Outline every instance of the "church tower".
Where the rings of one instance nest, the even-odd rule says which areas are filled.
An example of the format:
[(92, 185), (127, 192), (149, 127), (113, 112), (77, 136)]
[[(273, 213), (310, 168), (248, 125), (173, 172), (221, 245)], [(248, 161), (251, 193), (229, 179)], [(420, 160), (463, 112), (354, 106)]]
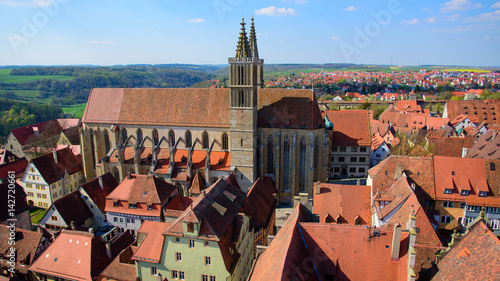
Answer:
[(241, 24), (241, 30), (237, 45), (235, 58), (228, 58), (229, 67), (230, 109), (230, 135), (231, 165), (236, 168), (235, 175), (241, 188), (247, 192), (257, 178), (257, 168), (258, 164), (256, 163), (257, 143), (257, 89), (263, 82), (261, 71), (262, 73), (263, 60), (259, 59), (254, 25), (252, 20), (251, 32), (249, 41), (245, 28), (244, 18)]

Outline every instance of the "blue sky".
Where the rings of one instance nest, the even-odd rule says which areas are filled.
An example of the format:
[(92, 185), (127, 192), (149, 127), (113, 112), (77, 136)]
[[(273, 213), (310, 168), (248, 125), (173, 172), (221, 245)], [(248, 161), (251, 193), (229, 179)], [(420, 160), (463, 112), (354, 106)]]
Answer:
[(281, 0), (273, 1), (251, 0), (140, 0), (0, 0), (0, 65), (39, 65), (95, 64), (99, 65), (184, 63), (197, 64), (225, 64), (229, 56), (234, 56), (241, 18), (245, 17), (247, 23), (254, 15), (257, 31), (260, 56), (268, 63), (347, 63), (409, 65), (435, 64), (446, 65), (500, 66), (500, 1), (454, 0), (447, 1), (425, 0)]

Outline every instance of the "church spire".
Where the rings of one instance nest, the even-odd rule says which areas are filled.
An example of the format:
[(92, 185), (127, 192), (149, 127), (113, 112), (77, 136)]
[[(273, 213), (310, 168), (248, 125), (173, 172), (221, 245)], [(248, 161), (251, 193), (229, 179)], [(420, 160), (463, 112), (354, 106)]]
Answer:
[(257, 40), (255, 31), (254, 18), (252, 17), (251, 21), (251, 26), (249, 40), (250, 47), (251, 57), (258, 58), (259, 58), (257, 43)]
[(244, 19), (242, 19), (241, 28), (241, 29), (237, 46), (235, 59), (236, 58), (250, 57), (250, 51), (249, 44), (247, 36), (245, 29), (245, 25)]

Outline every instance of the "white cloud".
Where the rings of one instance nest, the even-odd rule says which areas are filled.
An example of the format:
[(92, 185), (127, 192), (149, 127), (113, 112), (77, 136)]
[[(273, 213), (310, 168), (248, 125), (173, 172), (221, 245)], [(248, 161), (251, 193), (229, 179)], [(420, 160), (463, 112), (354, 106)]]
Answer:
[(425, 20), (425, 21), (429, 23), (433, 23), (437, 21), (437, 18), (435, 17), (431, 17)]
[(186, 21), (189, 23), (200, 23), (205, 22), (205, 20), (201, 18), (196, 18), (198, 19), (190, 19)]
[(402, 19), (401, 24), (417, 24), (419, 20), (415, 18), (416, 19), (408, 20), (403, 20)]
[(340, 37), (336, 36), (332, 36), (331, 39), (336, 40), (340, 39)]
[(277, 8), (274, 6), (269, 6), (271, 7), (263, 8), (258, 10), (254, 10), (257, 15), (276, 16), (280, 16), (295, 15), (298, 13), (292, 8)]
[(429, 8), (425, 8), (421, 11), (428, 12), (433, 12), (435, 11)]
[(91, 40), (89, 41), (88, 42), (88, 43), (93, 44), (113, 44), (116, 42), (112, 41), (101, 41), (95, 40)]
[(499, 1), (495, 3), (490, 7), (495, 8), (500, 8), (500, 1)]
[(355, 11), (361, 9), (363, 9), (363, 7), (358, 7), (350, 6), (346, 8), (343, 9), (346, 11)]
[(500, 10), (495, 10), (497, 11), (489, 13), (485, 13), (475, 16), (471, 17), (467, 17), (464, 21), (465, 22), (483, 22), (500, 21)]
[(306, 4), (308, 3), (307, 0), (298, 0), (292, 1), (294, 0), (283, 0), (283, 2), (288, 3), (302, 4)]
[(58, 39), (63, 39), (63, 36), (57, 36)]
[(445, 12), (460, 11), (480, 8), (483, 6), (479, 3), (472, 3), (471, 1), (465, 0), (452, 0), (448, 2), (447, 2), (442, 5), (441, 11), (447, 13)]
[(449, 16), (445, 19), (448, 21), (456, 21), (460, 18), (460, 14), (453, 14)]
[(15, 36), (10, 36), (6, 39), (13, 41), (11, 40), (24, 41), (28, 41), (27, 38), (21, 36), (13, 35)]
[(257, 33), (256, 36), (259, 37), (267, 37), (270, 35), (267, 33)]
[(9, 6), (30, 7), (44, 7), (51, 6), (54, 4), (55, 0), (0, 0), (0, 5)]

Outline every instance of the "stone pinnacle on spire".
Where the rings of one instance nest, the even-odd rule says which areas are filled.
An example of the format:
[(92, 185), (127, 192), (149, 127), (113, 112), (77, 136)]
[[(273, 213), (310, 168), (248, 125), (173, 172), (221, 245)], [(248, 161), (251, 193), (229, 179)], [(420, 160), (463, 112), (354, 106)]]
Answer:
[(259, 58), (257, 43), (257, 40), (255, 30), (254, 19), (252, 16), (251, 23), (251, 28), (250, 32), (249, 41), (250, 46), (251, 57), (258, 58)]
[(246, 25), (243, 18), (242, 20), (241, 27), (241, 29), (237, 46), (236, 53), (236, 58), (250, 57), (250, 51), (249, 44), (247, 36), (245, 29), (245, 25)]

